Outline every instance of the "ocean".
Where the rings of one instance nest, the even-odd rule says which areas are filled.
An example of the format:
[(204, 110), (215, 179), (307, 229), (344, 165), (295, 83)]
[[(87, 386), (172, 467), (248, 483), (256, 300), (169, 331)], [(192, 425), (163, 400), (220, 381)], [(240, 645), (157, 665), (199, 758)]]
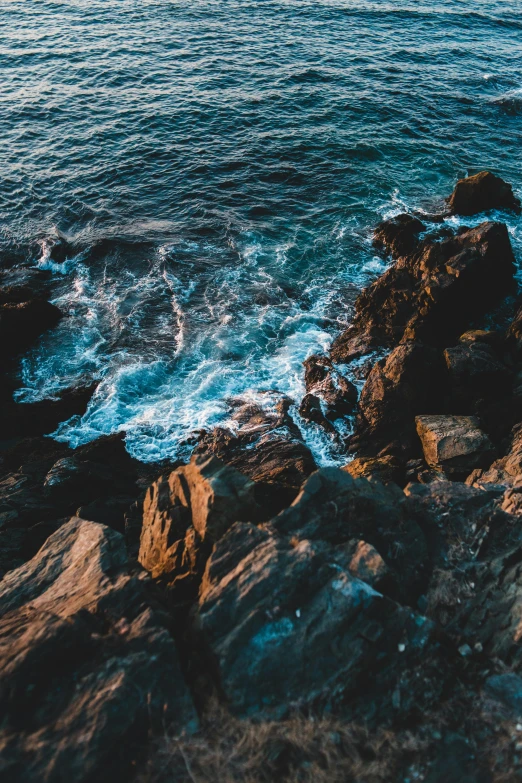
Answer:
[[(388, 263), (371, 248), (372, 229), (380, 220), (406, 210), (439, 211), (458, 178), (488, 168), (510, 182), (520, 197), (522, 186), (522, 3), (518, 0), (431, 1), (282, 0), (3, 0), (0, 4), (0, 263), (52, 270), (53, 300), (68, 316), (19, 360), (19, 403), (55, 398), (64, 388), (100, 381), (86, 414), (62, 423), (53, 436), (75, 446), (112, 432), (125, 431), (128, 451), (142, 461), (189, 457), (197, 431), (228, 422), (231, 400), (246, 399), (270, 406), (282, 394), (294, 399), (293, 415), (320, 465), (345, 460), (329, 437), (300, 421), (296, 408), (304, 393), (302, 361), (313, 352), (324, 351), (350, 320), (357, 293), (383, 271)], [(521, 257), (522, 221), (504, 214), (516, 253)], [(61, 264), (51, 259), (51, 249), (58, 236), (75, 248)]]

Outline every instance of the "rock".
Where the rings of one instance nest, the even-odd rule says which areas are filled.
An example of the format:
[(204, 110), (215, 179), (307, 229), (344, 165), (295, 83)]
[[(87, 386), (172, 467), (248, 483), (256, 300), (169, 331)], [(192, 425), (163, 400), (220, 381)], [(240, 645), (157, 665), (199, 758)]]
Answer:
[(34, 403), (14, 403), (11, 397), (2, 408), (1, 423), (3, 438), (34, 436), (52, 433), (60, 423), (76, 415), (81, 417), (85, 412), (89, 402), (96, 388), (97, 382), (65, 390), (55, 399), (42, 401)]
[(486, 464), (491, 458), (493, 451), (492, 444), (487, 436), (480, 428), (478, 420), (471, 416), (448, 416), (430, 415), (416, 417), (416, 425), (418, 434), (421, 441), (426, 461), (429, 465), (449, 475), (456, 474), (464, 474), (476, 467)]
[(217, 544), (208, 563), (201, 591), (197, 619), (198, 628), (219, 666), (220, 681), (231, 709), (240, 716), (282, 717), (297, 708), (326, 706), (345, 709), (349, 715), (375, 716), (393, 708), (391, 696), (409, 661), (430, 645), (431, 625), (427, 620), (385, 598), (364, 582), (332, 563), (325, 550), (313, 542), (301, 540), (292, 544), (268, 530), (237, 523)]
[(500, 178), (488, 171), (483, 171), (475, 175), (458, 181), (453, 192), (448, 201), (450, 213), (455, 215), (470, 216), (485, 211), (496, 209), (505, 209), (520, 212), (520, 201), (514, 195), (511, 186)]
[(485, 690), (487, 694), (502, 702), (507, 707), (512, 711), (517, 718), (522, 718), (522, 677), (512, 672), (487, 677), (485, 685)]
[(305, 370), (305, 385), (308, 394), (312, 393), (324, 401), (326, 418), (332, 421), (341, 417), (352, 414), (357, 403), (358, 394), (356, 386), (347, 379), (333, 367), (331, 360), (327, 356), (319, 355), (312, 355), (304, 362)]
[(480, 413), (484, 404), (494, 399), (504, 397), (511, 389), (514, 374), (498, 356), (493, 348), (485, 342), (480, 342), (475, 339), (463, 340), (459, 344), (444, 351), (444, 356), (448, 371), (449, 388), (451, 397), (451, 410), (456, 413)]
[(509, 448), (505, 456), (493, 462), (487, 470), (476, 471), (468, 477), (467, 481), (470, 485), (481, 486), (490, 484), (501, 485), (505, 487), (511, 487), (522, 479), (522, 424), (518, 424), (513, 429), (511, 434)]
[(374, 245), (378, 248), (383, 248), (391, 254), (394, 259), (412, 253), (418, 245), (419, 241), (419, 234), (426, 231), (426, 227), (419, 219), (408, 214), (400, 214), (379, 224), (374, 231)]
[(256, 520), (261, 513), (255, 499), (255, 484), (232, 467), (225, 465), (215, 457), (194, 456), (189, 464), (179, 468), (168, 476), (162, 476), (149, 488), (144, 502), (143, 523), (140, 542), (139, 561), (155, 578), (160, 578), (173, 587), (183, 587), (196, 591), (212, 547), (235, 521)]
[(129, 573), (123, 536), (101, 525), (75, 518), (51, 536), (32, 561), (5, 576), (0, 585), (0, 690), (4, 712), (0, 737), (2, 778), (27, 783), (105, 780), (125, 779), (136, 763), (140, 746), (151, 732), (162, 732), (171, 721), (178, 730), (195, 728), (197, 720), (191, 698), (182, 676), (175, 644), (167, 630), (162, 614), (152, 606), (144, 579)]
[(347, 471), (336, 468), (323, 468), (312, 475), (304, 484), (300, 493), (291, 506), (280, 513), (272, 522), (272, 527), (281, 534), (296, 540), (323, 541), (335, 547), (342, 547), (349, 542), (362, 540), (376, 549), (392, 573), (396, 575), (402, 599), (408, 602), (416, 600), (428, 580), (428, 553), (424, 534), (409, 512), (409, 502), (399, 488), (392, 484), (385, 486), (376, 481), (369, 481), (363, 478), (354, 479)]
[(267, 400), (273, 406), (265, 410), (258, 405), (237, 401), (232, 419), (234, 430), (219, 427), (201, 436), (194, 454), (213, 454), (225, 463), (234, 467), (246, 476), (256, 482), (259, 501), (271, 510), (269, 515), (275, 514), (294, 499), (303, 481), (317, 468), (311, 453), (305, 445), (298, 428), (287, 411), (293, 402), (288, 398), (277, 397), (273, 403), (274, 395), (267, 395)]
[(399, 484), (403, 483), (404, 475), (404, 468), (401, 462), (396, 456), (390, 455), (372, 458), (358, 457), (354, 459), (343, 468), (353, 477), (356, 478), (363, 477), (369, 479), (376, 479), (385, 484), (392, 482)]
[(348, 567), (350, 574), (368, 584), (379, 591), (381, 585), (389, 579), (390, 575), (390, 570), (377, 550), (372, 546), (364, 541), (359, 541)]
[(425, 240), (413, 254), (402, 257), (376, 281), (361, 293), (356, 302), (354, 319), (351, 326), (333, 342), (330, 355), (334, 362), (346, 363), (379, 347), (396, 345), (403, 339), (417, 341), (443, 348), (454, 342), (473, 320), (483, 315), (514, 289), (514, 258), (506, 226), (499, 223), (487, 222), (440, 242)]
[(306, 394), (301, 402), (299, 409), (299, 416), (309, 423), (316, 424), (322, 427), (328, 433), (335, 437), (337, 433), (332, 423), (328, 420), (323, 412), (320, 398), (312, 394)]
[(434, 412), (439, 409), (445, 392), (446, 372), (441, 354), (434, 348), (413, 342), (406, 342), (398, 346), (388, 356), (375, 364), (369, 375), (361, 393), (355, 431), (350, 443), (350, 450), (364, 457), (386, 456), (390, 454), (404, 461), (417, 455), (418, 443), (415, 432), (415, 415)]
[(62, 317), (61, 311), (56, 307), (47, 301), (38, 299), (34, 299), (19, 303), (6, 303), (0, 306), (0, 358), (5, 359), (11, 358), (28, 349), (33, 342), (44, 332), (55, 326)]

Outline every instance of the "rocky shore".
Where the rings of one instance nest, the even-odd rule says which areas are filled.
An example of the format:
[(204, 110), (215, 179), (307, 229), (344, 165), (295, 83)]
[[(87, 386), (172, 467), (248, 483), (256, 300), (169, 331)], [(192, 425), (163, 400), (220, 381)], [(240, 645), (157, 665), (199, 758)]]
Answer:
[[(14, 404), (16, 358), (63, 316), (49, 301), (51, 281), (45, 272), (3, 266), (0, 304), (2, 428), (0, 494), (0, 778), (15, 783), (89, 783), (118, 780), (200, 783), (204, 781), (414, 781), (467, 783), (516, 781), (522, 778), (522, 312), (517, 292), (515, 259), (506, 225), (487, 216), (481, 224), (452, 230), (444, 215), (401, 215), (375, 227), (375, 248), (390, 262), (386, 272), (359, 296), (352, 325), (334, 341), (329, 355), (308, 357), (303, 370), (307, 391), (299, 410), (300, 417), (339, 442), (338, 420), (354, 422), (342, 445), (348, 455), (345, 468), (317, 468), (292, 414), (293, 400), (279, 399), (265, 408), (237, 400), (233, 414), (234, 428), (201, 433), (190, 464), (144, 466), (128, 456), (121, 433), (73, 450), (46, 437), (64, 419), (84, 412), (94, 389), (91, 385), (65, 392), (60, 399), (29, 405)], [(473, 216), (483, 212), (521, 209), (510, 185), (486, 171), (456, 184), (446, 215)], [(359, 395), (353, 379), (365, 380)]]

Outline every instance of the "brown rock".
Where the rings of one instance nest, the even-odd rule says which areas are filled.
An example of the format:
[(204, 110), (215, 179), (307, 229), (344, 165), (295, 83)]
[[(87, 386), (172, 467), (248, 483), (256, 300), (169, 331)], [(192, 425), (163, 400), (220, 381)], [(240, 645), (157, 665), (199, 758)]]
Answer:
[(400, 214), (379, 224), (374, 231), (374, 245), (378, 248), (383, 248), (391, 254), (394, 259), (410, 254), (415, 250), (419, 243), (419, 234), (427, 229), (426, 227), (419, 219), (408, 214)]
[(149, 488), (144, 503), (143, 524), (140, 543), (139, 561), (155, 578), (162, 577), (173, 585), (182, 580), (192, 579), (191, 584), (198, 581), (203, 571), (206, 560), (213, 546), (234, 522), (244, 520), (255, 520), (260, 512), (255, 500), (255, 484), (232, 467), (225, 465), (215, 457), (194, 456), (189, 465), (178, 468), (169, 475), (161, 477)]
[(140, 743), (145, 741), (150, 731), (162, 731), (171, 720), (178, 729), (195, 727), (197, 721), (192, 701), (182, 677), (174, 641), (166, 629), (162, 615), (152, 607), (144, 580), (129, 573), (123, 537), (107, 527), (75, 518), (51, 536), (32, 561), (5, 576), (0, 585), (0, 692), (2, 702), (1, 757), (0, 767), (3, 779), (31, 783), (60, 783), (64, 780), (86, 782), (125, 779), (135, 763)]
[(356, 386), (335, 369), (330, 359), (323, 355), (313, 355), (304, 361), (305, 373), (305, 383), (307, 392), (323, 400), (325, 408), (325, 417), (332, 421), (343, 416), (349, 415), (353, 412), (357, 402), (358, 395)]
[(505, 209), (520, 212), (520, 202), (514, 195), (511, 186), (500, 178), (488, 171), (483, 171), (473, 176), (459, 180), (451, 196), (448, 201), (451, 214), (469, 216), (492, 209)]
[(493, 449), (488, 437), (480, 428), (478, 420), (474, 417), (468, 416), (455, 416), (425, 415), (416, 417), (416, 425), (418, 434), (421, 441), (426, 461), (429, 465), (448, 474), (463, 473), (486, 463), (491, 457)]
[(385, 484), (393, 482), (401, 485), (404, 475), (404, 467), (400, 460), (394, 455), (387, 455), (380, 457), (358, 457), (348, 463), (344, 469), (353, 477), (357, 478), (361, 477), (369, 479), (376, 479)]
[(496, 304), (513, 289), (514, 258), (506, 225), (487, 222), (440, 242), (425, 240), (413, 254), (401, 258), (374, 283), (362, 292), (356, 302), (356, 313), (352, 325), (332, 344), (331, 355), (334, 362), (347, 362), (380, 346), (394, 346), (403, 339), (418, 341), (443, 348), (455, 341), (473, 319), (481, 316)]

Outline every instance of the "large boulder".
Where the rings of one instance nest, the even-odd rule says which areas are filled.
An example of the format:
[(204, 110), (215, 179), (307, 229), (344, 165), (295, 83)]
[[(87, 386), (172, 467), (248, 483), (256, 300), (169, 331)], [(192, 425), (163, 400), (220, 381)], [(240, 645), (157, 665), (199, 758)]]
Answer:
[(380, 346), (394, 346), (403, 339), (419, 341), (442, 348), (452, 343), (468, 326), (471, 321), (483, 315), (514, 289), (514, 258), (506, 225), (499, 223), (487, 222), (442, 241), (424, 240), (413, 254), (402, 257), (376, 281), (361, 293), (356, 302), (356, 312), (352, 325), (335, 340), (331, 349), (331, 356), (334, 362), (348, 362)]
[(458, 181), (453, 192), (448, 201), (450, 213), (455, 215), (468, 216), (494, 209), (505, 209), (520, 212), (520, 200), (514, 196), (512, 187), (499, 177), (488, 171), (482, 171), (477, 174)]
[(419, 243), (419, 235), (426, 230), (426, 226), (417, 218), (408, 214), (400, 214), (378, 224), (375, 229), (373, 242), (375, 247), (386, 250), (395, 259), (413, 252), (417, 247)]
[(144, 743), (150, 732), (162, 732), (169, 723), (176, 731), (197, 726), (196, 714), (179, 666), (177, 650), (161, 613), (153, 605), (143, 575), (132, 575), (128, 565), (123, 536), (105, 526), (75, 518), (51, 536), (32, 561), (6, 575), (0, 585), (0, 687), (2, 714), (0, 767), (2, 779), (30, 783), (61, 783), (65, 780), (81, 782), (118, 780), (129, 774), (138, 758), (140, 743)]
[(423, 655), (431, 640), (432, 626), (426, 619), (384, 597), (368, 584), (334, 562), (327, 548), (309, 540), (290, 541), (267, 528), (261, 529), (245, 524), (235, 524), (217, 545), (208, 563), (201, 589), (196, 625), (219, 666), (220, 682), (232, 711), (239, 715), (280, 717), (298, 708), (330, 706), (367, 719), (393, 712), (393, 697), (399, 688), (404, 700), (402, 707), (407, 711), (420, 696), (421, 702), (430, 688), (423, 678), (422, 694), (417, 693), (415, 676), (409, 676), (408, 665)]
[(458, 344), (445, 350), (444, 356), (448, 372), (449, 392), (451, 396), (451, 402), (452, 410), (456, 413), (479, 413), (486, 404), (496, 398), (504, 397), (511, 389), (513, 378), (513, 372), (502, 359), (499, 351), (485, 340), (472, 339), (470, 335), (469, 339), (461, 339)]
[(478, 418), (470, 416), (425, 415), (416, 417), (416, 425), (418, 434), (422, 444), (425, 459), (428, 465), (449, 475), (459, 474), (464, 476), (475, 468), (487, 465), (491, 460), (493, 453), (493, 448), (488, 436), (481, 430)]
[(199, 456), (193, 457), (190, 463), (157, 480), (149, 489), (145, 497), (139, 555), (139, 562), (156, 578), (160, 578), (173, 587), (196, 588), (213, 545), (220, 539), (235, 521), (254, 521), (259, 517), (260, 511), (255, 498), (255, 484), (232, 467), (224, 464), (214, 456)]

